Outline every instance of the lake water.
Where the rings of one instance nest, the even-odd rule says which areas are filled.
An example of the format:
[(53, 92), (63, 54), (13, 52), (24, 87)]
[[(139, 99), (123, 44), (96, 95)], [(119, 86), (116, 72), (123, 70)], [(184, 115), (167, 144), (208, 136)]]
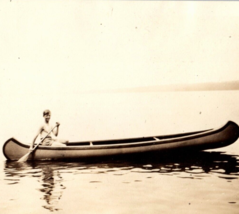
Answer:
[[(86, 160), (68, 161), (44, 161), (20, 163), (6, 161), (4, 156), (0, 155), (0, 190), (1, 194), (0, 203), (0, 213), (32, 214), (57, 212), (55, 213), (120, 213), (213, 213), (217, 214), (234, 213), (239, 213), (239, 140), (232, 145), (224, 148), (190, 154), (179, 153), (160, 155), (148, 155)], [(47, 104), (52, 111), (52, 121), (61, 121), (60, 137), (69, 139), (71, 141), (136, 137), (193, 131), (221, 126), (229, 120), (239, 123), (239, 91), (201, 91), (199, 92), (168, 92), (136, 93), (114, 93), (62, 95), (54, 98), (42, 98), (41, 102), (33, 95), (21, 96), (11, 95), (2, 97), (1, 102), (2, 110), (1, 114), (2, 144), (9, 138), (13, 136), (22, 142), (30, 143), (36, 132), (38, 124), (43, 120), (41, 115)]]

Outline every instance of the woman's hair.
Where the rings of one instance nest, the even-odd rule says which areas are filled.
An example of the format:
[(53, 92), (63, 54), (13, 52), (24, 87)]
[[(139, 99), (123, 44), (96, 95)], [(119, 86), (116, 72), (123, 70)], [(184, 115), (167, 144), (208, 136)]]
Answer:
[(43, 113), (43, 116), (50, 114), (51, 114), (51, 111), (47, 109), (47, 111), (46, 109)]

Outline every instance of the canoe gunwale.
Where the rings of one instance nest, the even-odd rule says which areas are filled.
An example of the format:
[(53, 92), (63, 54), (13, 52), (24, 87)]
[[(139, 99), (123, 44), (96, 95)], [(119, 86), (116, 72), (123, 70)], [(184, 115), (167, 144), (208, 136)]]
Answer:
[[(205, 131), (201, 131), (198, 133), (194, 134), (186, 135), (188, 133), (185, 133), (185, 136), (179, 137), (172, 137), (167, 139), (157, 140), (154, 139), (150, 141), (141, 142), (127, 143), (119, 144), (121, 143), (116, 144), (112, 144), (92, 145), (94, 146), (86, 145), (80, 145), (79, 141), (79, 145), (75, 146), (71, 145), (66, 147), (55, 147), (43, 146), (39, 146), (38, 149), (47, 150), (65, 150), (86, 149), (100, 149), (113, 148), (141, 146), (145, 146), (149, 145), (149, 146), (158, 144), (173, 143), (178, 142), (184, 140), (188, 140), (208, 136), (206, 135), (211, 135), (216, 134), (220, 132), (232, 123), (235, 124), (235, 123), (230, 121), (223, 126), (217, 129), (210, 129)], [(7, 142), (12, 140), (13, 141), (17, 144), (23, 147), (28, 148), (29, 148), (29, 145), (24, 144), (20, 142), (14, 138), (9, 138), (4, 145), (4, 147), (6, 146)], [(160, 139), (162, 137), (160, 136), (154, 136)], [(150, 136), (151, 137), (144, 137), (147, 138), (154, 138)], [(104, 141), (101, 142), (107, 142), (108, 140)], [(130, 139), (128, 140), (132, 139), (134, 138), (128, 138)], [(175, 135), (170, 135), (173, 136)], [(96, 141), (99, 142), (101, 141)]]
[[(180, 141), (183, 139), (187, 139), (189, 140), (196, 137), (200, 137), (208, 135), (208, 131), (210, 135), (212, 130), (212, 129), (204, 131), (199, 131), (199, 133), (195, 134), (185, 135), (187, 134), (186, 132), (184, 136), (180, 137), (173, 137), (168, 139), (156, 140), (155, 139), (148, 141), (128, 143), (124, 143), (120, 144), (121, 143), (110, 144), (92, 145), (94, 146), (86, 145), (80, 145), (79, 141), (79, 145), (74, 146), (70, 145), (66, 147), (58, 147), (40, 146), (39, 145), (38, 150), (65, 150), (86, 149), (88, 150), (112, 148), (128, 147), (141, 146), (150, 146), (158, 144), (172, 143)], [(4, 145), (3, 150), (4, 152), (4, 147), (6, 146), (9, 141), (13, 141), (20, 146), (28, 149), (31, 146), (22, 143), (17, 140), (13, 137), (6, 141)], [(109, 140), (103, 141), (96, 141), (99, 142), (106, 142)], [(144, 137), (147, 138), (154, 138), (150, 136), (151, 137)], [(158, 136), (156, 136), (156, 138), (161, 138)], [(129, 140), (133, 139), (135, 138), (129, 138)], [(195, 133), (197, 132), (192, 132)]]

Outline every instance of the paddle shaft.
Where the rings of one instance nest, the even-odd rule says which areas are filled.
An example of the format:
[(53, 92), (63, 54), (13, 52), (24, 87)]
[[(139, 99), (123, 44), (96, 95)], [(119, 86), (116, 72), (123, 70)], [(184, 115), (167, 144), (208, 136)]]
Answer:
[(40, 144), (42, 142), (47, 138), (45, 137), (48, 137), (50, 133), (57, 127), (57, 125), (53, 127), (50, 131), (50, 132), (48, 132), (46, 136), (40, 141), (39, 142), (34, 148), (21, 158), (17, 161), (19, 162), (23, 162), (26, 161), (31, 153), (36, 150), (36, 149)]

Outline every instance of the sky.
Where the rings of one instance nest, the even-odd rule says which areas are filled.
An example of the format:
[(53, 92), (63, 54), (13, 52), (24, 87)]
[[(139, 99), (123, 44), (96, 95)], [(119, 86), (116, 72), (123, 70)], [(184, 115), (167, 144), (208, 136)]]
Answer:
[[(1, 113), (0, 127), (2, 134), (1, 143), (8, 137), (21, 134), (20, 139), (32, 139), (38, 125), (42, 120), (42, 111), (50, 108), (53, 112), (53, 121), (63, 121), (63, 128), (67, 126), (69, 131), (74, 120), (76, 128), (72, 133), (88, 134), (85, 138), (96, 135), (91, 130), (96, 130), (107, 135), (112, 123), (126, 124), (125, 111), (131, 112), (135, 111), (139, 105), (148, 107), (149, 103), (144, 103), (143, 97), (128, 95), (120, 100), (112, 95), (107, 96), (99, 95), (91, 96), (83, 93), (91, 91), (97, 92), (131, 88), (143, 88), (174, 84), (190, 84), (212, 82), (239, 81), (239, 75), (239, 2), (209, 1), (71, 1), (58, 1), (14, 0), (0, 2), (0, 99)], [(140, 125), (147, 117), (147, 113), (142, 112)], [(134, 123), (140, 115), (140, 111), (131, 118)], [(95, 125), (102, 123), (97, 121), (104, 121), (104, 126)], [(129, 113), (127, 117), (133, 115)]]
[(218, 82), (239, 80), (239, 74), (238, 70), (239, 64), (238, 56), (239, 52), (239, 3), (235, 2), (165, 1), (93, 1), (27, 1), (8, 1), (1, 2), (0, 13), (0, 57), (1, 61), (0, 68), (1, 94), (34, 94), (43, 95), (47, 94), (56, 95), (60, 93), (79, 93), (84, 91), (149, 86), (155, 86), (165, 84), (176, 84), (208, 82)]

